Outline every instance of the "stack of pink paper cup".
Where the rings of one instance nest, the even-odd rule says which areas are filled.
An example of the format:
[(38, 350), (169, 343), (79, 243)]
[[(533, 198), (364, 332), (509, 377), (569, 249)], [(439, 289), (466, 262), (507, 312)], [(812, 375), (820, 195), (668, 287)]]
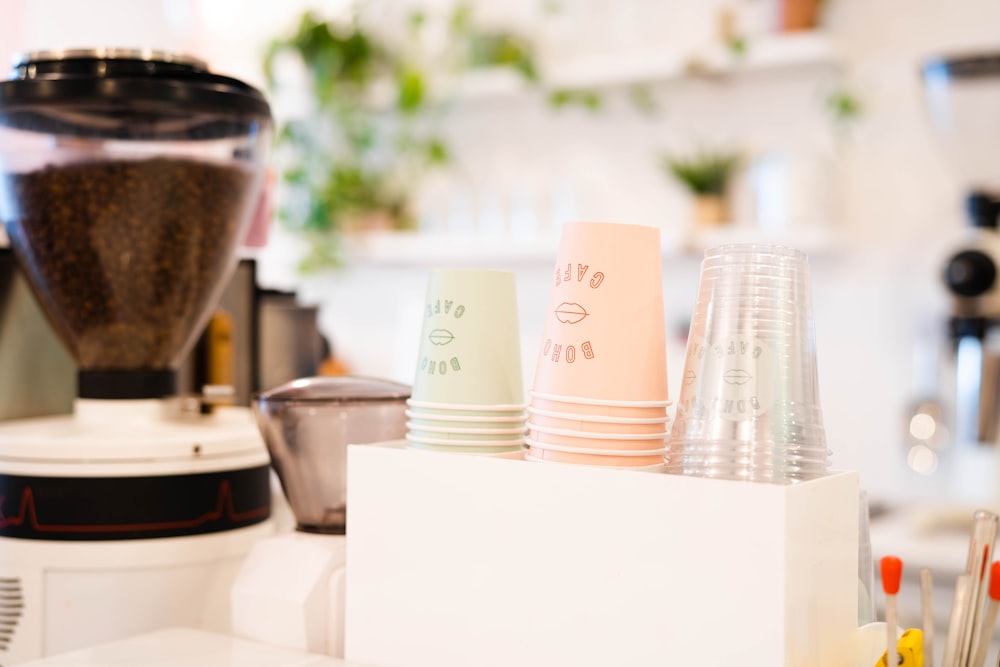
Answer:
[(436, 269), (431, 274), (427, 293), (415, 381), (408, 405), (407, 439), (411, 448), (467, 454), (491, 454), (523, 450), (525, 439), (526, 421), (514, 276), (511, 272), (465, 269)]
[(669, 430), (667, 378), (662, 285), (662, 265), (659, 231), (653, 227), (607, 223), (568, 223), (563, 229), (528, 412), (528, 460), (616, 467), (660, 467)]

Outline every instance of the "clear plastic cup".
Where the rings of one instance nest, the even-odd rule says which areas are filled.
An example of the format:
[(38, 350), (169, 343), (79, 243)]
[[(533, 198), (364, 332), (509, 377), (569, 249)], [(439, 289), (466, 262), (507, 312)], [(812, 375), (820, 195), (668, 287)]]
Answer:
[(770, 482), (787, 482), (821, 476), (827, 472), (828, 456), (818, 391), (815, 343), (807, 256), (797, 250), (776, 246), (725, 246), (706, 252), (691, 326), (681, 390), (666, 459), (667, 472)]

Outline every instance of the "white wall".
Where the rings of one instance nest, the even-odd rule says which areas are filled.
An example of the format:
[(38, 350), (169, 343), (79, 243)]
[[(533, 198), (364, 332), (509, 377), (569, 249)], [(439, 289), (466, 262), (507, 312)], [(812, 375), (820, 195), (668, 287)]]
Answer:
[[(831, 0), (826, 24), (844, 53), (846, 65), (838, 76), (860, 92), (866, 114), (846, 137), (835, 134), (821, 110), (822, 95), (839, 78), (836, 73), (816, 70), (780, 76), (763, 75), (722, 87), (702, 82), (679, 84), (658, 91), (662, 113), (651, 120), (616, 102), (598, 118), (575, 110), (556, 116), (532, 99), (477, 103), (452, 116), (449, 128), (460, 169), (448, 180), (449, 190), (490, 198), (517, 193), (543, 201), (561, 200), (560, 215), (677, 227), (687, 224), (686, 197), (654, 168), (652, 157), (658, 149), (686, 146), (696, 139), (736, 138), (753, 151), (779, 148), (832, 161), (830, 223), (844, 241), (843, 247), (814, 254), (813, 263), (821, 386), (829, 441), (838, 467), (857, 469), (874, 496), (929, 493), (935, 483), (921, 480), (904, 466), (902, 418), (912, 396), (911, 355), (923, 332), (942, 326), (947, 304), (936, 284), (940, 258), (961, 231), (961, 183), (939, 157), (925, 122), (917, 67), (924, 57), (943, 51), (999, 45), (1000, 3), (984, 0)], [(141, 45), (196, 52), (219, 69), (259, 83), (259, 45), (292, 21), (306, 1), (278, 3), (264, 0), (125, 0), (82, 3), (71, 0), (0, 1), (0, 60), (13, 51), (99, 44)], [(419, 308), (427, 270), (358, 269), (299, 285), (305, 297), (324, 301), (323, 324), (343, 358), (358, 372), (409, 379), (414, 365)], [(686, 48), (703, 43), (712, 28), (711, 9), (722, 2), (573, 0), (562, 20), (541, 24), (534, 20), (534, 2), (480, 2), (481, 13), (517, 25), (537, 25), (548, 37), (546, 53), (556, 58), (599, 47), (615, 52), (637, 47)], [(673, 396), (677, 395), (687, 317), (693, 305), (698, 269), (697, 257), (681, 257), (664, 264)], [(518, 280), (526, 375), (530, 379), (548, 287), (549, 266), (518, 264)], [(292, 287), (281, 233), (275, 233), (274, 248), (264, 259), (263, 274), (273, 287)], [(388, 17), (404, 0), (372, 0), (371, 9)], [(327, 12), (343, 11), (343, 2), (325, 4)]]

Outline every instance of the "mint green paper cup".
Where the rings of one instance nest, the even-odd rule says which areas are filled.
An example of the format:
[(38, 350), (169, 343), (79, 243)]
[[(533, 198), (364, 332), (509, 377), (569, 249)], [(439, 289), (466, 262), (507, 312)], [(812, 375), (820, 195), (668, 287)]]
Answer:
[(431, 272), (426, 295), (417, 365), (411, 398), (414, 404), (434, 404), (484, 406), (496, 405), (519, 406), (525, 403), (514, 273), (504, 271), (469, 269), (436, 269)]

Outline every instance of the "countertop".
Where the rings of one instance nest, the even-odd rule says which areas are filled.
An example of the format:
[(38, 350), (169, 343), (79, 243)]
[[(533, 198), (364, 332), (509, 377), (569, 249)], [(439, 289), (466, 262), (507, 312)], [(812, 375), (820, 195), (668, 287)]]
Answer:
[(145, 667), (363, 667), (355, 663), (351, 663), (329, 657), (281, 648), (191, 628), (171, 628), (23, 664), (19, 667), (134, 667), (139, 664)]

